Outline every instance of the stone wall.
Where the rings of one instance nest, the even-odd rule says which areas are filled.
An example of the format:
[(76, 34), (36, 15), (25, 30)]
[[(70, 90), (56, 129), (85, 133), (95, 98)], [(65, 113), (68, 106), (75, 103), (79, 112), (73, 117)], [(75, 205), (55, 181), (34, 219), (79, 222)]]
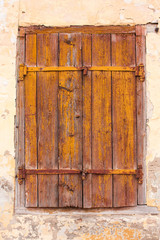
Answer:
[[(160, 13), (160, 1), (158, 0), (90, 0), (38, 0), (0, 0), (0, 239), (23, 239), (97, 239), (149, 239), (158, 240), (160, 235), (160, 219), (159, 215), (137, 213), (123, 214), (113, 214), (97, 212), (89, 213), (65, 212), (58, 212), (53, 214), (14, 214), (15, 167), (14, 130), (15, 101), (16, 95), (16, 46), (18, 26), (42, 25), (51, 26), (90, 25), (115, 25), (159, 23)], [(157, 207), (160, 211), (160, 109), (160, 99), (159, 95), (160, 83), (160, 33), (152, 31), (147, 33), (146, 44), (147, 98), (147, 155), (146, 159), (147, 171), (147, 205)]]

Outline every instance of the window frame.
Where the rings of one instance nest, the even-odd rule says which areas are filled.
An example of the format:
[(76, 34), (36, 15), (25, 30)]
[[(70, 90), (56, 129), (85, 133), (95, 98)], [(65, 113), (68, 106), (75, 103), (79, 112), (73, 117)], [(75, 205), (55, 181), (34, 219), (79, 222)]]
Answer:
[[(26, 34), (35, 33), (61, 33), (59, 32), (68, 33), (74, 32), (89, 33), (111, 33), (109, 34), (118, 33), (134, 33), (136, 37), (136, 65), (143, 64), (145, 67), (146, 43), (146, 27), (143, 25), (138, 25), (134, 26), (81, 26), (59, 27), (48, 27), (40, 26), (20, 27), (19, 29), (17, 43), (17, 68), (16, 99), (16, 107), (15, 130), (15, 142), (16, 164), (16, 175), (18, 171), (18, 167), (24, 165), (24, 81), (18, 81), (19, 64), (24, 64), (25, 54), (25, 38)], [(136, 148), (137, 154), (137, 165), (142, 165), (143, 171), (143, 183), (138, 185), (137, 206), (146, 204), (146, 165), (145, 161), (146, 153), (146, 82), (140, 82), (137, 77), (137, 92), (136, 96), (137, 100), (137, 114), (136, 112), (137, 126), (136, 132), (137, 140), (137, 144)], [(17, 177), (16, 180), (15, 209), (26, 209), (25, 204), (25, 195), (24, 188), (25, 190), (24, 181), (21, 186), (18, 183)], [(43, 209), (38, 207), (35, 209)], [(136, 208), (134, 207), (128, 207), (131, 208)], [(44, 208), (45, 210), (48, 208)], [(88, 210), (91, 211), (92, 209)]]

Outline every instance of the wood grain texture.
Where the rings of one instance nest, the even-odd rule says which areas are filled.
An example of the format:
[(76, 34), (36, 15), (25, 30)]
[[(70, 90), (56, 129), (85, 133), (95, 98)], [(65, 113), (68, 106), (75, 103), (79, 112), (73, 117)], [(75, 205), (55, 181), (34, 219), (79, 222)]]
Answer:
[[(59, 73), (59, 92), (58, 96), (59, 116), (59, 168), (66, 169), (82, 169), (82, 72), (64, 72)], [(82, 207), (82, 180), (80, 175), (67, 175), (63, 176), (59, 175), (59, 207)], [(81, 34), (59, 34), (59, 66), (74, 66), (81, 67)]]
[[(134, 73), (114, 72), (112, 75), (112, 99), (113, 127), (113, 169), (137, 169), (136, 156), (136, 90), (135, 77)], [(112, 66), (135, 66), (135, 35), (131, 34), (121, 34), (114, 35), (113, 33), (112, 38)], [(114, 178), (114, 202), (113, 200), (114, 207), (131, 206), (135, 206), (137, 203), (137, 181), (133, 175), (125, 176), (116, 176), (115, 174)]]
[[(16, 170), (17, 170), (19, 166), (24, 165), (24, 81), (17, 81), (17, 96), (16, 101), (17, 99), (16, 110), (16, 115), (17, 123), (18, 129), (17, 127), (18, 133), (18, 138), (17, 140), (18, 146), (16, 146), (16, 157), (17, 161)], [(24, 64), (25, 60), (25, 38), (18, 38), (17, 45), (18, 52), (17, 61), (17, 67), (20, 67), (19, 66), (19, 64)], [(24, 181), (20, 186), (17, 181), (16, 185), (17, 193), (16, 205), (19, 207), (23, 207), (24, 206), (25, 198), (24, 200), (25, 195), (24, 188)], [(19, 70), (19, 68), (18, 68), (18, 72)]]
[[(96, 71), (92, 73), (92, 169), (112, 169), (112, 153), (111, 132), (112, 128), (111, 127), (111, 72)], [(108, 175), (100, 176), (92, 175), (92, 207), (112, 207), (112, 176)], [(92, 66), (106, 66), (111, 65), (110, 52), (110, 34), (100, 34), (102, 35), (92, 34)]]
[(21, 37), (22, 36), (24, 36), (24, 34), (31, 33), (75, 33), (73, 32), (77, 33), (96, 34), (100, 34), (105, 33), (103, 34), (110, 33), (135, 33), (135, 26), (79, 26), (61, 27), (54, 27), (36, 26), (31, 26), (29, 27), (21, 27), (19, 28)]
[[(83, 77), (83, 169), (91, 169), (91, 125), (92, 127), (91, 118), (91, 72), (87, 72), (89, 73)], [(83, 66), (91, 66), (91, 44), (92, 38), (91, 34), (83, 34), (82, 37), (82, 62)], [(88, 174), (86, 178), (83, 182), (83, 207), (86, 208), (91, 208), (92, 206), (92, 175)]]
[[(58, 169), (58, 111), (57, 107), (58, 83), (58, 73), (54, 72), (38, 72), (37, 75), (37, 112), (38, 146), (38, 169)], [(41, 67), (56, 66), (58, 65), (58, 34), (37, 34), (37, 66)], [(42, 176), (38, 176), (38, 191), (39, 207), (58, 207), (58, 176), (48, 176), (44, 175)]]
[[(25, 78), (25, 167), (27, 168), (36, 169), (37, 167), (37, 146), (36, 115), (36, 73), (32, 72), (33, 73), (28, 73), (26, 77)], [(26, 207), (37, 207), (37, 176), (35, 176), (29, 175), (31, 176), (27, 176), (25, 183), (26, 203)], [(26, 35), (26, 57), (25, 61), (27, 66), (36, 66), (36, 34)]]
[[(24, 159), (23, 150), (25, 141), (25, 168), (30, 169), (78, 169), (115, 169), (137, 169), (136, 150), (136, 142), (138, 163), (144, 166), (145, 144), (144, 138), (145, 132), (145, 83), (136, 82), (134, 72), (112, 72), (91, 70), (84, 77), (81, 71), (77, 71), (52, 72), (37, 72), (32, 71), (27, 73), (24, 83), (20, 81), (18, 89), (18, 99), (19, 131), (18, 135), (19, 141), (18, 154), (20, 158)], [(130, 33), (135, 32), (135, 28), (125, 28), (126, 34), (118, 34), (122, 32), (121, 26), (113, 30), (117, 34), (103, 34), (105, 27), (97, 28), (86, 27), (74, 28), (31, 28), (27, 30), (23, 29), (24, 32), (31, 31), (26, 36), (26, 54), (25, 64), (29, 67), (54, 67), (109, 66), (133, 67), (141, 63), (145, 64), (145, 38), (143, 28), (139, 25), (136, 29), (137, 35)], [(25, 183), (25, 207), (79, 207), (89, 208), (135, 206), (137, 202), (137, 189), (138, 191), (138, 204), (145, 204), (145, 183), (137, 187), (137, 181), (134, 175), (106, 175), (88, 174), (82, 184), (81, 174), (50, 175), (32, 175), (27, 176)], [(19, 205), (23, 205), (24, 198), (22, 196)], [(19, 190), (23, 196), (23, 190), (21, 186)], [(80, 33), (73, 33), (77, 28)], [(19, 63), (25, 63), (22, 58)], [(112, 27), (105, 33), (112, 31)], [(30, 33), (37, 32), (37, 36)], [(65, 33), (57, 33), (63, 31), (69, 32)], [(23, 134), (25, 124), (25, 136)], [(25, 51), (23, 46), (21, 51)]]
[[(144, 175), (143, 178), (144, 179), (142, 184), (138, 184), (138, 204), (146, 204), (146, 169), (145, 158), (146, 154), (145, 152), (146, 142), (145, 144), (146, 138), (146, 108), (145, 104), (146, 98), (146, 85), (145, 81), (141, 83), (137, 77), (137, 156), (138, 164), (142, 165)], [(142, 63), (145, 67), (145, 52), (146, 46), (145, 27), (143, 26), (136, 26), (136, 61), (137, 65), (141, 64)]]

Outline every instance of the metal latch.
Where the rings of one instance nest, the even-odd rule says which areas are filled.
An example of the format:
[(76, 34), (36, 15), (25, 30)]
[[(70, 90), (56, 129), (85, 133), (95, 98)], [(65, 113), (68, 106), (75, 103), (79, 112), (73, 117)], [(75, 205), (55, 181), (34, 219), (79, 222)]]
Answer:
[(135, 76), (138, 77), (139, 77), (139, 81), (142, 82), (146, 81), (145, 80), (145, 75), (144, 66), (145, 65), (141, 64), (140, 65), (136, 67), (136, 68)]
[(83, 67), (83, 75), (87, 75), (88, 73), (88, 67)]

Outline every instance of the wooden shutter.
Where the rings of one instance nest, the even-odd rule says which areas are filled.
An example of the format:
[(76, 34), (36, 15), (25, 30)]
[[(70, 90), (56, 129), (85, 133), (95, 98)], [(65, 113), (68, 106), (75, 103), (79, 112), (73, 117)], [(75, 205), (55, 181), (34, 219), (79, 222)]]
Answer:
[[(36, 83), (37, 79), (36, 78), (36, 74), (35, 72), (31, 72), (26, 75), (25, 80), (25, 168), (32, 169), (36, 169), (37, 167), (37, 98), (36, 91), (37, 93)], [(28, 175), (26, 176), (25, 187), (26, 207), (37, 207), (37, 176), (33, 175)], [(36, 34), (26, 35), (26, 54), (25, 65), (35, 67), (36, 65), (36, 58), (37, 60), (36, 51)]]
[[(113, 72), (112, 75), (112, 112), (113, 120), (112, 124), (113, 128), (113, 169), (137, 169), (136, 154), (136, 83), (135, 74), (132, 72)], [(135, 34), (120, 34), (112, 34), (112, 66), (135, 66)], [(131, 176), (123, 175), (125, 176), (114, 175), (113, 178), (114, 198), (113, 203), (115, 207), (124, 206), (135, 206), (137, 203), (137, 181), (134, 176), (130, 175)]]
[(23, 70), (24, 80), (24, 122), (25, 134), (24, 138), (25, 148), (25, 165), (23, 171), (25, 182), (25, 207), (64, 207), (93, 208), (112, 207), (133, 206), (137, 205), (137, 198), (138, 182), (136, 178), (137, 164), (137, 120), (137, 89), (136, 46), (136, 32), (121, 33), (87, 32), (41, 32), (26, 34), (25, 47), (25, 58)]
[[(83, 165), (84, 169), (95, 169), (99, 170), (112, 169), (112, 146), (111, 133), (112, 129), (111, 122), (111, 72), (97, 71), (92, 72), (92, 77), (89, 78), (88, 76), (84, 77), (84, 92), (85, 96), (83, 109), (84, 113), (83, 118), (83, 123), (84, 135), (83, 142), (84, 146), (83, 153)], [(84, 207), (112, 207), (112, 175), (93, 175), (91, 174), (87, 176), (86, 181), (84, 181)], [(111, 66), (111, 58), (110, 51), (111, 47), (110, 40), (110, 34), (93, 34), (90, 38), (90, 42), (84, 41), (83, 49), (90, 49), (91, 56), (90, 61), (87, 65), (98, 66)], [(88, 51), (82, 56), (87, 57)]]
[[(58, 142), (59, 146), (59, 168), (74, 169), (82, 170), (82, 76), (81, 72), (75, 71), (66, 71), (59, 73), (59, 90), (58, 97), (59, 119), (59, 138)], [(59, 175), (59, 207), (82, 207), (82, 179), (80, 174), (72, 174), (68, 175)], [(81, 34), (73, 33), (67, 34), (59, 33), (59, 66), (71, 66), (80, 67), (82, 66), (81, 55)]]
[[(38, 72), (37, 75), (37, 148), (37, 169), (58, 169), (58, 138), (57, 140), (58, 132), (58, 108), (57, 104), (58, 84), (58, 72)], [(58, 34), (37, 34), (37, 66), (40, 67), (58, 66)], [(58, 207), (58, 175), (38, 175), (38, 191), (39, 207)]]

